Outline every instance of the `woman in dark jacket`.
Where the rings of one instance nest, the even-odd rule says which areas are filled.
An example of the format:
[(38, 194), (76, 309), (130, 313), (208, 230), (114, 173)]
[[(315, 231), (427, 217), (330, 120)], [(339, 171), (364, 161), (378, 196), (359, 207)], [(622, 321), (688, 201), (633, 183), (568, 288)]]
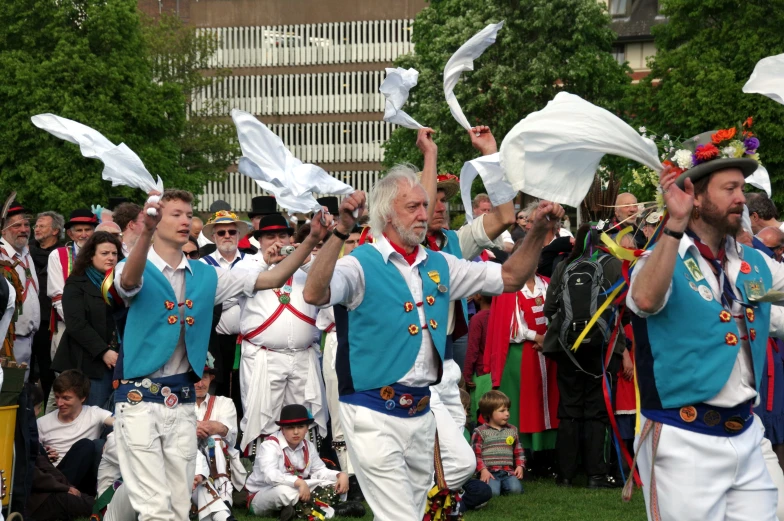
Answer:
[(115, 308), (123, 304), (113, 302), (112, 295), (106, 294), (112, 305), (107, 304), (100, 288), (108, 270), (112, 269), (122, 257), (122, 246), (119, 240), (108, 232), (96, 232), (84, 245), (75, 259), (73, 269), (65, 284), (62, 299), (66, 329), (52, 365), (53, 369), (59, 372), (69, 369), (79, 369), (91, 379), (91, 389), (85, 404), (107, 408), (112, 391), (113, 370), (118, 358), (119, 338), (113, 314)]

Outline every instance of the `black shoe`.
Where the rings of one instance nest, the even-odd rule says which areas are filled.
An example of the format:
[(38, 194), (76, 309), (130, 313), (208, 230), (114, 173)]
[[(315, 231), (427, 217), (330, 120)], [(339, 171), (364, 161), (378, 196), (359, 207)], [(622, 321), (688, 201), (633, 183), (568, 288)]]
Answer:
[(364, 500), (364, 496), (362, 492), (357, 479), (356, 476), (349, 476), (349, 488), (346, 499), (347, 501), (356, 502), (360, 502)]
[(281, 511), (279, 517), (279, 521), (289, 521), (293, 520), (296, 516), (296, 512), (293, 506), (288, 505), (284, 507)]
[(364, 505), (360, 502), (348, 501), (333, 506), (336, 517), (358, 517), (356, 518), (364, 517), (366, 512)]
[(560, 487), (568, 488), (572, 487), (572, 480), (568, 478), (557, 478), (556, 481), (556, 485)]
[(607, 475), (597, 475), (595, 476), (589, 476), (587, 488), (592, 489), (618, 488), (622, 487), (622, 483), (611, 476)]

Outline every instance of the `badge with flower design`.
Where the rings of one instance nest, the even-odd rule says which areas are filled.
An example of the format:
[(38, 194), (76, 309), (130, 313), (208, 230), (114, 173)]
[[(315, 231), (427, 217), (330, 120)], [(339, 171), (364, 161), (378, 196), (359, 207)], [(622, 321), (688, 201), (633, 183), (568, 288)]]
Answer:
[(746, 308), (746, 316), (749, 322), (754, 322), (755, 318), (755, 314), (753, 309), (751, 308)]
[(753, 328), (752, 327), (749, 331), (749, 336), (752, 341), (754, 341), (756, 338), (756, 330)]
[(434, 319), (430, 319), (429, 322), (429, 327), (433, 330), (437, 329), (438, 325), (436, 321)]
[(195, 321), (193, 317), (191, 316), (186, 316), (185, 321), (187, 325), (191, 326), (193, 325)]
[(167, 320), (168, 320), (168, 323), (173, 325), (173, 324), (177, 323), (178, 319), (179, 318), (175, 315), (170, 315)]
[(193, 301), (189, 299), (186, 299), (185, 302), (186, 307), (190, 309), (193, 307)]
[(737, 345), (738, 341), (738, 337), (734, 333), (728, 332), (725, 336), (725, 343), (731, 346)]
[(514, 445), (515, 440), (513, 436), (512, 437), (511, 435), (506, 438), (506, 444), (510, 446)]
[(413, 324), (411, 324), (408, 328), (409, 333), (413, 336), (414, 335), (418, 334), (419, 330), (419, 328), (417, 325)]
[(426, 298), (426, 300), (427, 304), (431, 306), (435, 303), (435, 299), (432, 295), (428, 295)]
[(175, 305), (175, 303), (171, 301), (165, 300), (164, 305), (165, 303), (165, 308), (168, 310), (170, 310), (174, 309)]
[(730, 321), (732, 317), (732, 315), (726, 310), (722, 310), (720, 313), (719, 317), (721, 322), (726, 323)]
[(411, 312), (414, 308), (414, 304), (411, 302), (405, 302), (404, 304), (404, 308), (405, 312)]

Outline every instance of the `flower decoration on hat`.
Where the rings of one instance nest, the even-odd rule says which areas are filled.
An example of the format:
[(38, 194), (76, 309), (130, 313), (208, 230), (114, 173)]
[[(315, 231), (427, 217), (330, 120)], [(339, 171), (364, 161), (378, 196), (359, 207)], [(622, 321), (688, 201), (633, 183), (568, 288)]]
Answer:
[(175, 315), (170, 315), (167, 320), (168, 320), (168, 323), (172, 325), (177, 323), (178, 319), (179, 318)]

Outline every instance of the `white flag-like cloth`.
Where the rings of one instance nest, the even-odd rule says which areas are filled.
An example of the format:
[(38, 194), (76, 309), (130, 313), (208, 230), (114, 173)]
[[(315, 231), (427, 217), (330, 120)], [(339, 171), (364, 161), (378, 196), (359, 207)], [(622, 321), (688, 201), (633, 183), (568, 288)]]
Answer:
[[(500, 153), (480, 157), (465, 163), (460, 174), (460, 189), (463, 206), (467, 211), (471, 206), (471, 187), (474, 180), (478, 175), (482, 178), (486, 192), (494, 206), (509, 202), (516, 196), (517, 192), (505, 177), (500, 162)], [(469, 224), (473, 219), (472, 212), (466, 211), (466, 220)]]
[(500, 151), (502, 167), (513, 188), (536, 197), (572, 206), (578, 206), (587, 194), (592, 184), (597, 167), (605, 153), (632, 159), (659, 172), (664, 168), (659, 159), (656, 145), (652, 140), (645, 138), (615, 115), (572, 94), (561, 92), (542, 110), (530, 114), (516, 125), (503, 140)]
[(47, 113), (34, 116), (30, 118), (35, 126), (50, 133), (59, 138), (70, 142), (79, 145), (83, 156), (101, 160), (105, 165), (102, 174), (102, 178), (112, 182), (113, 186), (121, 185), (140, 189), (147, 193), (154, 190), (163, 193), (163, 183), (159, 175), (156, 182), (139, 157), (128, 147), (123, 143), (116, 146), (99, 132), (87, 126), (72, 120)]
[(239, 143), (243, 154), (237, 166), (240, 172), (256, 181), (261, 188), (274, 194), (279, 205), (290, 212), (308, 212), (321, 210), (321, 206), (314, 197), (312, 193), (339, 195), (351, 194), (355, 191), (352, 187), (338, 180), (321, 168), (315, 165), (303, 163), (292, 155), (280, 138), (271, 131), (252, 114), (233, 108), (231, 115), (237, 129)]
[(772, 186), (768, 171), (761, 164), (752, 175), (746, 178), (746, 183), (766, 192), (769, 198), (772, 196)]
[(386, 78), (380, 86), (379, 90), (385, 97), (385, 108), (383, 120), (387, 122), (395, 124), (411, 129), (419, 129), (424, 127), (402, 110), (403, 105), (405, 104), (409, 96), (409, 91), (417, 85), (418, 77), (419, 72), (412, 68), (407, 69), (399, 68), (386, 68)]
[(781, 54), (773, 56), (767, 57), (759, 61), (756, 65), (749, 79), (742, 89), (744, 93), (754, 93), (761, 94), (781, 104), (784, 104), (784, 54)]
[(503, 27), (504, 22), (502, 21), (497, 24), (490, 24), (471, 38), (456, 51), (446, 64), (444, 71), (444, 93), (452, 115), (463, 128), (470, 130), (471, 126), (465, 116), (453, 91), (463, 71), (473, 71), (473, 61), (479, 57), (487, 48), (495, 42), (498, 31)]

